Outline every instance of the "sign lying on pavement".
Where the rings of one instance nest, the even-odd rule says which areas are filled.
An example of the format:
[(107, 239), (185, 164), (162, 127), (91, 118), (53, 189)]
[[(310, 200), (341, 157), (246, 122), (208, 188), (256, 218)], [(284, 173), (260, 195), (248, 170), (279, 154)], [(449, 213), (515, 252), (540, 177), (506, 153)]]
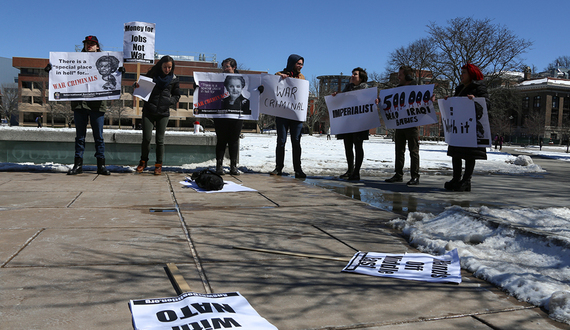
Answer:
[(130, 300), (129, 305), (132, 316), (134, 330), (153, 330), (157, 329), (180, 330), (207, 329), (216, 329), (239, 328), (251, 330), (272, 329), (278, 329), (260, 316), (239, 292), (212, 294), (203, 294), (191, 292), (186, 292), (176, 297), (136, 300)]
[(446, 282), (461, 283), (460, 264), (457, 248), (441, 256), (434, 256), (421, 253), (387, 254), (371, 252), (357, 252), (350, 261), (343, 271), (375, 276), (388, 277), (412, 280), (432, 282)]

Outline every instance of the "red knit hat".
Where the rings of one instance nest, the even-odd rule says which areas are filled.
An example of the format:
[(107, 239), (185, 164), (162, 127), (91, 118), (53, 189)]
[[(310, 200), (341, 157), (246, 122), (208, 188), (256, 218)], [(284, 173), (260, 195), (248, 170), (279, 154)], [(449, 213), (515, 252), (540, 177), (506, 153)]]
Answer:
[(470, 63), (466, 63), (462, 68), (467, 70), (472, 80), (483, 80), (484, 78), (484, 76), (478, 67)]

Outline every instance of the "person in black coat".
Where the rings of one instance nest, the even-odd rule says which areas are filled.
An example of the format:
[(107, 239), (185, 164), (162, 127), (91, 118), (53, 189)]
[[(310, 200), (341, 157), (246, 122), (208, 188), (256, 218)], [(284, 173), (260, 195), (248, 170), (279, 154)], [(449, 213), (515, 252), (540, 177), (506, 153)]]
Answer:
[[(453, 175), (452, 180), (446, 182), (444, 186), (446, 190), (459, 191), (471, 191), (471, 181), (474, 170), (476, 159), (487, 160), (486, 149), (483, 147), (466, 147), (448, 146), (448, 150), (447, 155), (452, 157)], [(466, 96), (470, 99), (477, 97), (482, 97), (486, 99), (487, 109), (490, 109), (489, 95), (486, 87), (482, 80), (484, 77), (479, 68), (474, 65), (468, 63), (462, 67), (461, 80), (461, 84), (455, 88), (455, 96)], [(481, 108), (476, 102), (477, 128), (478, 134), (482, 126), (479, 121), (483, 113)], [(462, 168), (462, 160), (465, 160), (465, 170), (463, 174), (463, 178), (461, 178)]]
[[(180, 98), (179, 78), (174, 75), (175, 63), (172, 57), (165, 55), (147, 72), (146, 76), (153, 79), (155, 84), (148, 101), (144, 103), (142, 120), (143, 138), (141, 145), (141, 158), (139, 164), (136, 169), (137, 174), (143, 172), (147, 165), (153, 127), (156, 127), (156, 134), (155, 138), (156, 146), (156, 160), (154, 174), (161, 175), (164, 152), (164, 138), (167, 125), (169, 120), (170, 108), (175, 106), (178, 102)], [(139, 87), (136, 82), (134, 87)]]

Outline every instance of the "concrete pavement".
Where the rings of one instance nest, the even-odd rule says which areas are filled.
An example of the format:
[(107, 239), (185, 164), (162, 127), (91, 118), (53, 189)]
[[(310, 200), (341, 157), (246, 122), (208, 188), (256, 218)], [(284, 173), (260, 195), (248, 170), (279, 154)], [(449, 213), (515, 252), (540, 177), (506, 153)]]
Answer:
[[(457, 194), (443, 191), (444, 173), (423, 172), (421, 185), (413, 188), (400, 184), (385, 184), (382, 178), (366, 178), (360, 183), (332, 182), (332, 186), (342, 186), (348, 194), (374, 191), (387, 207), (375, 208), (362, 201), (313, 185), (322, 183), (320, 178), (310, 178), (305, 182), (287, 177), (273, 177), (263, 174), (245, 174), (227, 179), (254, 189), (258, 192), (205, 194), (195, 192), (178, 184), (188, 174), (167, 172), (160, 176), (113, 173), (110, 177), (87, 173), (76, 176), (54, 173), (0, 172), (0, 329), (132, 329), (127, 302), (132, 299), (176, 296), (163, 268), (167, 262), (175, 263), (193, 291), (201, 293), (239, 291), (263, 317), (280, 329), (566, 329), (567, 325), (552, 321), (538, 308), (516, 300), (498, 289), (464, 271), (461, 285), (417, 282), (340, 273), (345, 263), (232, 249), (237, 246), (349, 258), (358, 250), (391, 253), (415, 252), (399, 234), (387, 226), (386, 222), (410, 211), (435, 210), (453, 204), (465, 206), (510, 204), (525, 207), (566, 206), (570, 185), (564, 173), (567, 165), (557, 161), (537, 160), (549, 173), (530, 176), (476, 176), (472, 193)], [(553, 184), (566, 187), (553, 191)]]

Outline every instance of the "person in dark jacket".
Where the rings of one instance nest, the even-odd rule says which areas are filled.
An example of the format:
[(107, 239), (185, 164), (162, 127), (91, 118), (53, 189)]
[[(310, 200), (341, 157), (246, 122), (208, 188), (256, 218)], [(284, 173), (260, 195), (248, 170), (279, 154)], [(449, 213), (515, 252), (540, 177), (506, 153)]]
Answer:
[[(153, 79), (155, 84), (148, 101), (144, 103), (142, 120), (143, 124), (143, 139), (141, 145), (141, 158), (139, 164), (136, 169), (136, 173), (142, 173), (147, 166), (153, 127), (156, 127), (155, 144), (156, 142), (156, 161), (154, 171), (154, 175), (160, 175), (162, 171), (163, 158), (164, 154), (164, 137), (170, 114), (170, 108), (176, 105), (180, 98), (179, 78), (174, 73), (175, 67), (175, 63), (172, 57), (165, 55), (147, 72), (146, 76)], [(139, 87), (136, 82), (134, 87)]]
[[(476, 159), (487, 160), (486, 148), (482, 147), (459, 147), (449, 145), (447, 155), (452, 157), (453, 176), (451, 180), (445, 183), (444, 187), (446, 190), (459, 191), (471, 191), (471, 181), (474, 170)], [(489, 95), (486, 87), (482, 81), (485, 78), (477, 66), (468, 63), (462, 67), (461, 80), (461, 84), (455, 88), (455, 96), (466, 96), (470, 99), (477, 97), (482, 97), (486, 99), (487, 109), (490, 109)], [(482, 110), (477, 109), (478, 103), (475, 104), (478, 120), (482, 115)], [(462, 160), (465, 160), (465, 170), (463, 174), (463, 178), (461, 177), (462, 169)], [(481, 124), (477, 121), (477, 128)]]
[[(344, 146), (346, 158), (348, 164), (348, 168), (347, 172), (341, 175), (339, 178), (357, 181), (360, 180), (360, 169), (364, 158), (363, 141), (369, 139), (369, 133), (368, 129), (363, 131), (340, 134), (337, 135), (337, 139), (342, 139), (344, 142)], [(366, 89), (368, 87), (366, 83), (367, 81), (367, 74), (365, 70), (360, 67), (358, 67), (352, 70), (352, 74), (348, 84), (347, 84), (342, 92), (348, 92), (354, 90)], [(335, 91), (332, 95), (333, 97), (337, 95)]]
[[(240, 175), (237, 165), (239, 154), (239, 140), (243, 123), (243, 120), (230, 118), (214, 118), (214, 127), (217, 138), (216, 149), (216, 173), (220, 175), (224, 175), (223, 166), (223, 162), (226, 146), (228, 146), (230, 158), (230, 175)], [(231, 105), (229, 101), (231, 96), (222, 100), (222, 109), (243, 109), (245, 113), (251, 114), (249, 101), (242, 96), (240, 90), (240, 96), (236, 98)], [(222, 63), (222, 69), (224, 73), (238, 73), (236, 60), (232, 58), (227, 58)], [(228, 78), (232, 78), (231, 81), (241, 78), (245, 86), (245, 82), (242, 77), (237, 77), (227, 76), (224, 86), (229, 82)], [(227, 99), (227, 103), (223, 102)]]
[[(302, 132), (303, 122), (295, 120), (280, 117), (276, 117), (275, 119), (277, 134), (276, 157), (276, 166), (274, 170), (268, 174), (273, 175), (282, 175), (282, 171), (284, 166), (285, 150), (285, 146), (287, 138), (287, 132), (290, 131), (293, 159), (293, 165), (295, 174), (295, 178), (306, 178), (306, 174), (302, 171), (301, 164), (301, 143), (300, 143)], [(300, 79), (305, 79), (305, 78), (301, 71), (304, 65), (304, 58), (296, 54), (291, 54), (288, 58), (286, 67), (281, 71), (276, 73), (276, 75), (280, 75), (283, 79), (290, 77)]]

